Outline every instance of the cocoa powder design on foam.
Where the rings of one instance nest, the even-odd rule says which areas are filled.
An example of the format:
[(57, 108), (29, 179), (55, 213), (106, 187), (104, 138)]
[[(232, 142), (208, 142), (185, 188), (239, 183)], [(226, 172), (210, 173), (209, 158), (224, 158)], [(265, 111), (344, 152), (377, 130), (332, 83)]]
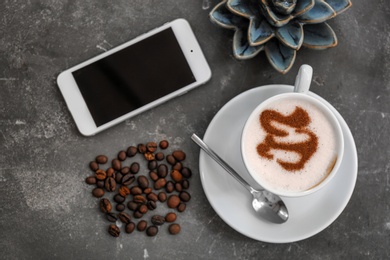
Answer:
[[(257, 151), (260, 156), (272, 160), (274, 156), (270, 152), (271, 149), (275, 149), (289, 151), (298, 153), (300, 156), (300, 160), (294, 163), (284, 161), (278, 158), (277, 161), (286, 171), (295, 171), (303, 169), (305, 164), (317, 150), (318, 144), (318, 137), (306, 127), (310, 124), (311, 120), (307, 112), (297, 105), (294, 112), (287, 116), (285, 116), (275, 110), (264, 110), (259, 117), (261, 125), (267, 133), (265, 139), (257, 147)], [(295, 128), (295, 133), (308, 134), (308, 139), (302, 142), (295, 143), (287, 142), (284, 143), (275, 141), (275, 137), (284, 137), (288, 135), (288, 132), (277, 128), (271, 124), (274, 121)]]

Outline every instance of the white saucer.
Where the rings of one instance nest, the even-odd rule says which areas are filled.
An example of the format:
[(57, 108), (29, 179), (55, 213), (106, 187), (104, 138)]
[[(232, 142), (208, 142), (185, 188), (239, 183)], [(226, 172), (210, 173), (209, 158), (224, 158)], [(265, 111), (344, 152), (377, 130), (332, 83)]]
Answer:
[[(308, 238), (318, 233), (326, 228), (339, 216), (346, 206), (353, 192), (357, 176), (357, 153), (353, 137), (346, 123), (339, 113), (323, 99), (314, 93), (308, 93), (314, 97), (323, 100), (336, 115), (342, 128), (345, 141), (345, 148), (344, 157), (338, 173), (328, 185), (316, 193), (301, 198), (283, 198), (291, 216), (285, 224), (274, 224), (263, 220), (255, 214), (251, 206), (251, 195), (244, 188), (201, 150), (200, 156), (200, 175), (204, 191), (211, 205), (220, 217), (231, 227), (246, 236), (260, 241), (274, 243), (284, 243), (293, 242)], [(277, 94), (293, 91), (293, 87), (286, 85), (268, 85), (249, 90), (237, 96), (227, 103), (215, 116), (211, 122), (203, 138), (205, 142), (255, 188), (259, 187), (250, 176), (246, 170), (241, 157), (240, 148), (240, 141), (242, 129), (251, 111), (260, 103), (266, 99)]]

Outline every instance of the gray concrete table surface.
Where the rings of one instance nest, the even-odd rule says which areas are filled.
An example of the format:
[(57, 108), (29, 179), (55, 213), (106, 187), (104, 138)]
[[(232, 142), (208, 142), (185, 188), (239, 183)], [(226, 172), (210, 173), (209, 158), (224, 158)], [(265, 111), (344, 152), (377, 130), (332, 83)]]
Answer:
[[(340, 44), (335, 48), (324, 51), (301, 49), (298, 53), (294, 67), (285, 76), (278, 73), (267, 63), (264, 52), (252, 60), (239, 61), (232, 57), (232, 31), (220, 29), (209, 21), (208, 14), (218, 1), (184, 0), (153, 1), (147, 0), (117, 1), (2, 0), (0, 7), (0, 259), (7, 259), (307, 259), (390, 259), (390, 130), (390, 8), (386, 0), (374, 1), (353, 0), (353, 7), (329, 22), (337, 35)], [(239, 94), (254, 87), (273, 83), (292, 84), (300, 64), (310, 64), (314, 70), (312, 90), (332, 103), (347, 122), (355, 139), (359, 161), (358, 177), (353, 195), (344, 211), (328, 228), (308, 239), (288, 244), (271, 244), (250, 239), (231, 228), (219, 217), (210, 205), (204, 193), (199, 176), (199, 150), (189, 137), (194, 132), (202, 136), (211, 120), (223, 105)], [(213, 77), (207, 84), (169, 102), (126, 121), (93, 137), (84, 137), (79, 134), (56, 84), (56, 77), (63, 70), (110, 49), (164, 23), (181, 17), (189, 21), (211, 66)], [(169, 235), (164, 227), (154, 239), (136, 231), (113, 239), (107, 232), (108, 222), (104, 219), (97, 206), (98, 199), (91, 197), (91, 187), (83, 182), (89, 174), (88, 164), (97, 154), (105, 154), (113, 159), (118, 151), (142, 142), (166, 139), (171, 143), (171, 149), (180, 148), (187, 152), (186, 165), (193, 170), (190, 190), (192, 197), (185, 212), (178, 216), (183, 231), (177, 236)]]

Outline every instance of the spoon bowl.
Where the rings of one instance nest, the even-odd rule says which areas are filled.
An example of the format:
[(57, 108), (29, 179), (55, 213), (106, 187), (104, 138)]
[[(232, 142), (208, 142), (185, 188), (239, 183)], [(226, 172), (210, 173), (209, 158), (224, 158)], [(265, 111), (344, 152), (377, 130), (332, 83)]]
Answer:
[(252, 187), (233, 169), (222, 159), (201, 139), (194, 133), (191, 138), (194, 142), (233, 177), (251, 193), (253, 197), (252, 206), (255, 212), (262, 218), (269, 221), (274, 223), (281, 224), (287, 221), (289, 217), (288, 211), (284, 203), (280, 197), (265, 190), (257, 190)]

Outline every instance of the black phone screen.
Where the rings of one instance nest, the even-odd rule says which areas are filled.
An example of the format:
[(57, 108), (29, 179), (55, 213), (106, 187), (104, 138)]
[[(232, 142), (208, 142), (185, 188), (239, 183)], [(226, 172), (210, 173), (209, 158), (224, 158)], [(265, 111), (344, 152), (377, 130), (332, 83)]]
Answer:
[(183, 87), (195, 82), (195, 78), (177, 41), (172, 29), (169, 28), (156, 34), (97, 61), (73, 72), (74, 77), (88, 108), (97, 127), (102, 125), (145, 105)]

